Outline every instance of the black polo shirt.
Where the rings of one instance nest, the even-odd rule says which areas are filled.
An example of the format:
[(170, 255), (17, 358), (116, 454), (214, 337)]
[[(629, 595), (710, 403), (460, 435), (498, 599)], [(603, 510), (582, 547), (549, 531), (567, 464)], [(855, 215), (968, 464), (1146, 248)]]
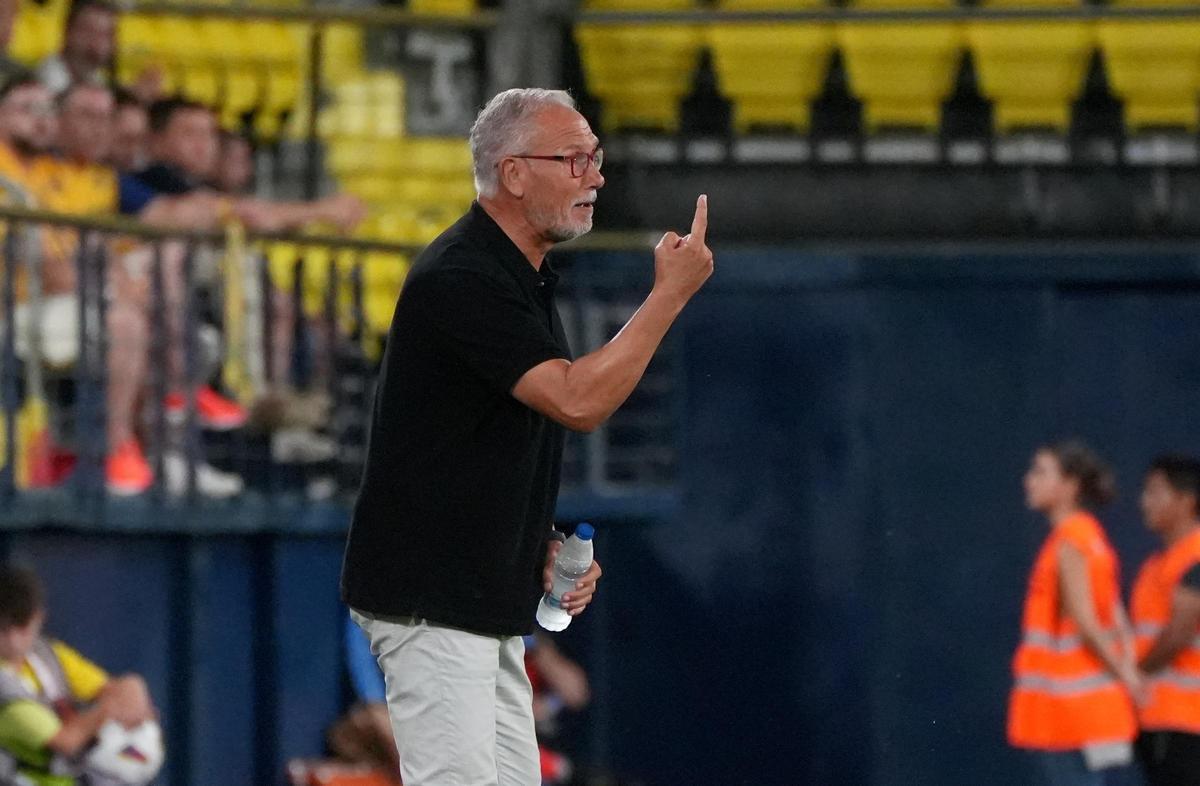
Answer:
[(523, 374), (546, 360), (569, 357), (569, 349), (553, 299), (557, 276), (546, 261), (538, 272), (478, 203), (419, 256), (407, 278), (390, 327), (378, 385), (364, 478), (354, 511), (343, 567), (342, 597), (352, 608), (373, 614), (419, 617), (485, 634), (518, 635), (529, 633), (540, 594), (546, 543), (552, 525), (558, 489), (564, 434), (562, 427), (515, 400), (510, 391)]

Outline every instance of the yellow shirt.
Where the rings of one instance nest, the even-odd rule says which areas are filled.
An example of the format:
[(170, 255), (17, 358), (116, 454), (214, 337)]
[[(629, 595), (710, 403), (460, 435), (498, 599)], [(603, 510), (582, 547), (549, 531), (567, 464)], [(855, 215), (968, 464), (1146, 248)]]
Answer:
[[(84, 215), (111, 214), (116, 212), (118, 204), (118, 183), (115, 171), (106, 166), (58, 159), (49, 156), (21, 157), (11, 147), (0, 143), (0, 179), (18, 187), (29, 206), (65, 214)], [(75, 256), (78, 246), (78, 233), (71, 227), (42, 226), (40, 232), (43, 255), (43, 295), (75, 291)], [(24, 273), (18, 270), (16, 286), (18, 300), (25, 299)], [(13, 204), (22, 201), (0, 188), (0, 204)]]
[(62, 213), (78, 215), (99, 215), (116, 213), (118, 205), (118, 183), (115, 171), (108, 167), (96, 164), (50, 159), (44, 182), (43, 206), (47, 209)]

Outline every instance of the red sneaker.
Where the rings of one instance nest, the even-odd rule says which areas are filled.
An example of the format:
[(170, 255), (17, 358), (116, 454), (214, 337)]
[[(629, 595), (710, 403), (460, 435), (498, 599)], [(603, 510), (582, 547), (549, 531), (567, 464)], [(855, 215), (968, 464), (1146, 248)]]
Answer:
[(136, 439), (129, 439), (108, 454), (106, 461), (106, 485), (109, 492), (116, 495), (125, 496), (140, 494), (149, 488), (153, 481), (153, 473)]
[[(221, 396), (209, 386), (199, 386), (196, 391), (196, 411), (199, 422), (205, 427), (220, 431), (231, 430), (243, 426), (247, 419), (247, 412), (236, 403)], [(164, 403), (167, 417), (174, 424), (181, 423), (185, 417), (186, 399), (181, 392), (174, 392), (167, 395)]]

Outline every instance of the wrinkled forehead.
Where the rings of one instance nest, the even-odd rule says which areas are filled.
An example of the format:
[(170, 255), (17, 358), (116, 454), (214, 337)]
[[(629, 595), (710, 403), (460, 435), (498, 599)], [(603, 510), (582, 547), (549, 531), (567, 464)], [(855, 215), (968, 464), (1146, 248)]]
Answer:
[(534, 119), (534, 131), (530, 138), (531, 144), (537, 146), (539, 151), (544, 150), (554, 153), (575, 150), (589, 152), (597, 147), (599, 140), (592, 131), (587, 121), (578, 111), (562, 105), (552, 105), (539, 112)]

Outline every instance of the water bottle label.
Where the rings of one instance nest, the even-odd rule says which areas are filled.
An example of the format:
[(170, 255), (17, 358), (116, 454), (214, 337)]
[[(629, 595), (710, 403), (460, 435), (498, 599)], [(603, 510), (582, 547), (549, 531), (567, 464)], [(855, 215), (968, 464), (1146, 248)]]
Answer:
[(561, 609), (562, 607), (560, 597), (559, 595), (555, 595), (553, 591), (546, 593), (545, 598), (546, 605), (555, 609)]

